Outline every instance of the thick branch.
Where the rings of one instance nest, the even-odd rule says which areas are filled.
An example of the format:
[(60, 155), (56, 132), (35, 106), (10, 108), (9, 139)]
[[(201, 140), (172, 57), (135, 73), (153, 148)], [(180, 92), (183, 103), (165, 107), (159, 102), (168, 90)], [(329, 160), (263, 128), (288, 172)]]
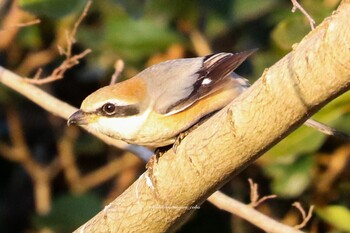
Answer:
[(343, 1), (338, 11), (307, 35), (299, 45), (294, 46), (294, 50), (269, 69), (265, 71), (263, 75), (252, 87), (240, 96), (229, 106), (214, 116), (186, 137), (177, 149), (176, 156), (172, 150), (161, 157), (159, 161), (153, 168), (153, 184), (155, 188), (150, 184), (146, 173), (118, 198), (92, 219), (75, 232), (161, 232), (173, 230), (191, 214), (192, 206), (200, 204), (227, 181), (251, 163), (295, 129), (327, 103), (349, 89), (350, 83), (350, 25), (347, 20), (350, 13), (350, 0)]

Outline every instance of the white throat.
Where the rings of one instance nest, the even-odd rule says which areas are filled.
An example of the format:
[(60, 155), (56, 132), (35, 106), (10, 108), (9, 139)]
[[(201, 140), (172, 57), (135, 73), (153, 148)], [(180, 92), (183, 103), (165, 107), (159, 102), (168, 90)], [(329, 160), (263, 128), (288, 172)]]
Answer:
[(107, 135), (113, 138), (123, 140), (131, 143), (137, 139), (137, 135), (142, 128), (143, 124), (146, 122), (149, 115), (152, 109), (148, 109), (141, 114), (127, 117), (100, 117), (95, 123), (91, 124), (91, 127), (102, 133)]

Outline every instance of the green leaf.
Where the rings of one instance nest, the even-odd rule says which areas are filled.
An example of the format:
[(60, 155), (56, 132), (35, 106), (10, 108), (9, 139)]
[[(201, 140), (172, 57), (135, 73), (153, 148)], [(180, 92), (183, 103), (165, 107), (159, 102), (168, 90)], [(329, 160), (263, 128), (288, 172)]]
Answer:
[(232, 10), (232, 17), (236, 20), (234, 21), (239, 21), (248, 19), (255, 18), (270, 11), (275, 7), (278, 2), (277, 0), (263, 0), (265, 1), (257, 0), (234, 0), (236, 1), (232, 1), (231, 12)]
[(33, 0), (19, 0), (19, 6), (25, 10), (37, 15), (41, 16), (45, 16), (51, 18), (59, 18), (63, 17), (72, 12), (79, 9), (80, 8), (85, 4), (87, 0)]
[(22, 46), (30, 48), (32, 50), (38, 49), (42, 45), (42, 41), (40, 35), (39, 27), (37, 26), (33, 26), (29, 27), (26, 27), (19, 31), (18, 40), (19, 42)]
[(310, 30), (310, 26), (303, 16), (299, 15), (293, 15), (283, 20), (276, 26), (271, 35), (273, 40), (279, 48), (289, 51), (292, 47), (292, 45), (300, 41)]
[(101, 8), (104, 13), (100, 20), (104, 22), (99, 27), (93, 26), (86, 26), (81, 28), (78, 38), (80, 42), (85, 43), (87, 47), (103, 54), (102, 57), (108, 58), (108, 60), (114, 60), (121, 57), (127, 64), (133, 63), (136, 64), (143, 64), (146, 59), (151, 55), (164, 50), (174, 43), (179, 43), (181, 39), (180, 34), (175, 31), (168, 23), (160, 18), (152, 16), (136, 19), (129, 16), (121, 6), (116, 4), (109, 5), (105, 4), (101, 4), (96, 6)]
[[(274, 192), (282, 196), (289, 197), (294, 197), (301, 193), (307, 186), (310, 178), (310, 170), (313, 164), (313, 160), (308, 161), (305, 157), (313, 157), (310, 155), (320, 148), (326, 136), (319, 132), (311, 128), (303, 126), (295, 131), (273, 148), (266, 153), (261, 159), (264, 164), (263, 169), (268, 175), (272, 177), (272, 188)], [(350, 92), (347, 92), (337, 98), (324, 107), (319, 113), (312, 117), (314, 119), (329, 125), (337, 125), (339, 130), (347, 132), (345, 126), (341, 125), (348, 125), (348, 117), (347, 113), (350, 100)], [(297, 170), (299, 166), (301, 170)], [(294, 184), (298, 184), (298, 187)]]
[[(199, 12), (198, 1), (178, 0), (165, 1), (163, 0), (147, 0), (145, 7), (145, 14), (149, 17), (157, 18), (165, 22), (172, 20), (179, 20), (179, 19), (187, 21), (187, 23), (189, 19), (192, 22), (197, 20), (200, 14)], [(203, 9), (203, 5), (201, 5), (201, 9)]]
[(317, 207), (316, 212), (319, 216), (330, 224), (339, 229), (346, 232), (350, 232), (350, 210), (343, 206), (337, 205), (329, 205), (329, 206), (322, 208), (318, 208)]
[(115, 0), (113, 1), (121, 5), (125, 9), (128, 14), (134, 17), (140, 17), (144, 14), (145, 6), (146, 2), (142, 0)]
[(52, 211), (48, 215), (44, 216), (33, 216), (33, 222), (34, 226), (38, 228), (42, 228), (47, 227), (54, 230), (54, 232), (71, 232), (95, 215), (101, 209), (102, 203), (100, 199), (93, 195), (89, 194), (85, 194), (80, 196), (66, 195), (55, 199), (52, 205)]
[[(326, 136), (323, 134), (309, 127), (302, 126), (287, 137), (266, 153), (264, 160), (273, 158), (284, 159), (289, 156), (293, 157), (299, 154), (306, 153), (311, 153), (317, 150), (322, 144)], [(347, 92), (337, 98), (331, 102), (322, 109), (316, 114), (311, 118), (316, 120), (325, 124), (331, 125), (337, 125), (339, 121), (342, 121), (342, 115), (344, 118), (347, 111), (350, 100), (350, 92)], [(341, 125), (338, 129), (342, 130)]]
[(290, 198), (298, 196), (307, 188), (310, 183), (311, 179), (311, 173), (314, 162), (314, 157), (311, 155), (304, 155), (299, 157), (291, 163), (276, 163), (265, 166), (264, 169), (267, 174), (273, 178), (272, 185), (273, 194), (274, 193), (281, 197)]
[(165, 25), (155, 20), (148, 19), (138, 20), (126, 17), (115, 17), (107, 22), (106, 23), (106, 33), (105, 35), (106, 43), (113, 48), (113, 50), (125, 59), (135, 62), (153, 54), (158, 51), (164, 50), (166, 48), (171, 44), (179, 40), (179, 37)]

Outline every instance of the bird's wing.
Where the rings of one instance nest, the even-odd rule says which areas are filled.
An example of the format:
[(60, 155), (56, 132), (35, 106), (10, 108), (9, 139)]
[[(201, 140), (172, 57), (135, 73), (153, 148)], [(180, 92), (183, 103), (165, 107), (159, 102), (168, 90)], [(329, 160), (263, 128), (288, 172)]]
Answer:
[[(182, 80), (177, 76), (175, 81), (163, 91), (163, 94), (159, 97), (154, 106), (154, 110), (165, 115), (171, 115), (184, 110), (202, 98), (219, 89), (225, 84), (225, 78), (231, 78), (230, 75), (246, 58), (257, 50), (250, 50), (234, 54), (230, 53), (221, 53), (209, 55), (201, 59), (199, 63), (198, 60), (192, 60), (199, 64), (197, 68), (193, 69), (187, 69), (187, 71), (192, 73), (184, 75), (183, 79), (188, 79), (186, 80)], [(183, 71), (177, 73), (177, 75), (183, 75)], [(189, 59), (182, 59), (183, 61)]]

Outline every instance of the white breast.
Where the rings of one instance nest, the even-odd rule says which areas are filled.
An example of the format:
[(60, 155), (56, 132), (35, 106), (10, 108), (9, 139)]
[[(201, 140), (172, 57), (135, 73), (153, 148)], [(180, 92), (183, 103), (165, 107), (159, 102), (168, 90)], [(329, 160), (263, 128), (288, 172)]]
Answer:
[(129, 142), (134, 142), (137, 138), (141, 128), (146, 121), (149, 115), (150, 110), (146, 110), (141, 114), (133, 116), (125, 117), (101, 117), (94, 123), (88, 126), (96, 130), (113, 138), (123, 140)]

